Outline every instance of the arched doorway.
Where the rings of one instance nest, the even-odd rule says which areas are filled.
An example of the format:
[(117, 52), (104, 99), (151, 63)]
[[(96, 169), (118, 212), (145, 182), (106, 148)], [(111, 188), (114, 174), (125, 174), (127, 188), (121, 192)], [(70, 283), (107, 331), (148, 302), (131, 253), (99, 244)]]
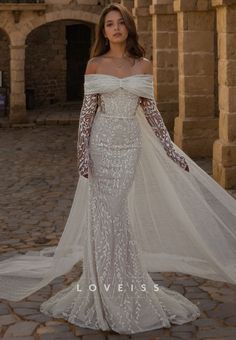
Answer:
[(67, 45), (66, 49), (67, 63), (67, 101), (82, 99), (83, 93), (83, 87), (84, 75), (86, 63), (89, 58), (90, 45), (91, 39), (91, 31), (89, 27), (83, 24), (74, 24), (66, 26), (66, 35)]
[(9, 112), (9, 105), (10, 83), (10, 54), (9, 45), (10, 43), (9, 38), (5, 31), (0, 28), (0, 49), (1, 53), (0, 58), (0, 117), (8, 116)]
[(77, 20), (58, 20), (41, 26), (32, 31), (28, 36), (26, 42), (26, 57), (25, 70), (26, 92), (26, 105), (28, 109), (47, 107), (56, 104), (61, 104), (70, 101), (79, 101), (83, 96), (83, 76), (87, 61), (89, 57), (92, 36), (94, 25)]

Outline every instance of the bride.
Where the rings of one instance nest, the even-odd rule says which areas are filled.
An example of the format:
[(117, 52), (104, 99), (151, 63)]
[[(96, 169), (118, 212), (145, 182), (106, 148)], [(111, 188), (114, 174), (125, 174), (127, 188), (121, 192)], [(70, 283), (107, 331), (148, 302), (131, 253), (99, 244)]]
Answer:
[(0, 297), (13, 301), (19, 301), (43, 287), (57, 277), (69, 272), (78, 261), (83, 260), (83, 271), (80, 278), (41, 304), (40, 309), (44, 314), (65, 319), (78, 326), (104, 330), (113, 330), (121, 334), (131, 334), (193, 321), (200, 316), (200, 309), (180, 293), (154, 283), (148, 272), (167, 271), (180, 272), (214, 280), (236, 283), (236, 203), (228, 193), (172, 142), (155, 103), (151, 62), (144, 57), (144, 50), (139, 44), (133, 17), (123, 5), (110, 4), (101, 12), (97, 36), (92, 52), (92, 57), (87, 64), (84, 86), (84, 98), (80, 116), (78, 146), (78, 166), (80, 175), (73, 202), (66, 225), (57, 247), (45, 248), (39, 252), (33, 251), (0, 262)]

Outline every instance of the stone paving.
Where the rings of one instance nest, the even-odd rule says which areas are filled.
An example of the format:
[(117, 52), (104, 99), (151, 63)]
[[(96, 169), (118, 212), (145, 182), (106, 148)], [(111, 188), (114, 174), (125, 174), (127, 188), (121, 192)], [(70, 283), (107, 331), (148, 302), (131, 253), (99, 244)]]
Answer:
[[(80, 112), (82, 101), (77, 101), (73, 102), (68, 102), (57, 104), (52, 105), (49, 107), (41, 108), (27, 111), (27, 116), (29, 123), (22, 126), (38, 125), (78, 125), (79, 117), (78, 112)], [(9, 122), (8, 116), (2, 116), (0, 119), (0, 127), (4, 127), (17, 126)]]
[[(28, 250), (34, 250), (57, 244), (66, 222), (78, 179), (76, 164), (76, 157), (77, 125), (36, 125), (32, 123), (27, 126), (0, 129), (0, 204), (1, 208), (0, 221), (0, 260), (19, 252), (23, 253)], [(184, 325), (132, 335), (119, 335), (114, 332), (101, 332), (75, 326), (62, 319), (53, 319), (40, 313), (39, 309), (40, 303), (76, 279), (81, 275), (81, 267), (79, 263), (70, 273), (55, 280), (49, 285), (22, 301), (18, 302), (0, 301), (0, 338), (21, 340), (81, 339), (86, 340), (145, 339), (149, 340), (200, 339), (226, 339), (231, 340), (236, 339), (236, 286), (220, 282), (213, 281), (187, 275), (172, 273), (152, 273), (153, 280), (159, 284), (180, 292), (200, 307), (201, 317), (193, 322)], [(211, 162), (208, 158), (196, 162), (211, 175)], [(236, 198), (236, 189), (229, 192)]]

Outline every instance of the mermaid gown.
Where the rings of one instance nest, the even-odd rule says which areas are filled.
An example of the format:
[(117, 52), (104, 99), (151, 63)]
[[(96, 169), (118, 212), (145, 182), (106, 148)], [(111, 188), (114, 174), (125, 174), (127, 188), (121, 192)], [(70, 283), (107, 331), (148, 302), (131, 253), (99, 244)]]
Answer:
[(172, 142), (155, 103), (153, 89), (153, 80), (151, 75), (138, 75), (122, 78), (106, 75), (85, 75), (85, 94), (81, 112), (78, 145), (78, 163), (80, 176), (69, 216), (64, 230), (57, 247), (46, 248), (39, 252), (32, 252), (0, 262), (0, 297), (15, 301), (22, 299), (48, 284), (55, 278), (70, 271), (79, 260), (83, 259), (83, 271), (80, 278), (41, 304), (40, 309), (43, 314), (66, 319), (73, 324), (94, 329), (113, 330), (121, 334), (131, 334), (193, 321), (200, 316), (200, 309), (189, 300), (179, 293), (154, 283), (148, 272), (175, 271), (226, 282), (236, 283), (236, 205), (234, 199)]
[[(63, 317), (72, 323), (84, 327), (106, 330), (111, 329), (121, 334), (137, 333), (163, 327), (170, 327), (170, 323), (181, 324), (195, 319), (200, 315), (199, 308), (179, 293), (163, 287), (156, 286), (141, 261), (141, 257), (130, 224), (128, 213), (128, 194), (132, 185), (140, 155), (141, 147), (141, 136), (138, 122), (135, 114), (139, 101), (139, 95), (127, 92), (123, 87), (101, 95), (100, 100), (101, 108), (94, 117), (89, 141), (89, 152), (90, 160), (85, 160), (87, 148), (81, 154), (83, 163), (80, 167), (84, 170), (84, 164), (91, 163), (91, 174), (89, 174), (89, 218), (82, 276), (77, 283), (73, 283), (67, 288), (57, 294), (41, 305), (41, 312), (56, 317)], [(89, 112), (83, 108), (84, 113), (91, 115), (91, 96), (90, 98)], [(83, 120), (89, 125), (89, 116)], [(93, 102), (96, 103), (96, 98), (92, 97)], [(79, 147), (84, 143), (80, 142)]]

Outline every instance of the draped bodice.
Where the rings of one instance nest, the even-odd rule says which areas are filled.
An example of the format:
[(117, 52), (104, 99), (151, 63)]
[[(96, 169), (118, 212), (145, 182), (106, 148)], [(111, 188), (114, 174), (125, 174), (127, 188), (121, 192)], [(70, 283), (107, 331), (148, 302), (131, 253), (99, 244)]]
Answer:
[(120, 78), (112, 75), (104, 74), (86, 74), (84, 84), (84, 93), (87, 94), (102, 93), (111, 92), (117, 90), (118, 88), (122, 88), (129, 92), (134, 94), (138, 96), (150, 98), (154, 99), (153, 82), (153, 76), (149, 74), (137, 74), (126, 77)]
[(85, 74), (84, 91), (85, 94), (100, 94), (100, 99), (99, 103), (101, 113), (105, 114), (109, 116), (125, 118), (133, 117), (135, 115), (136, 109), (139, 103), (139, 98), (142, 97), (150, 98), (154, 99), (153, 88), (153, 79), (152, 75), (148, 74), (140, 74), (132, 75), (127, 77), (121, 78), (115, 76), (103, 74), (90, 74), (86, 75)]

